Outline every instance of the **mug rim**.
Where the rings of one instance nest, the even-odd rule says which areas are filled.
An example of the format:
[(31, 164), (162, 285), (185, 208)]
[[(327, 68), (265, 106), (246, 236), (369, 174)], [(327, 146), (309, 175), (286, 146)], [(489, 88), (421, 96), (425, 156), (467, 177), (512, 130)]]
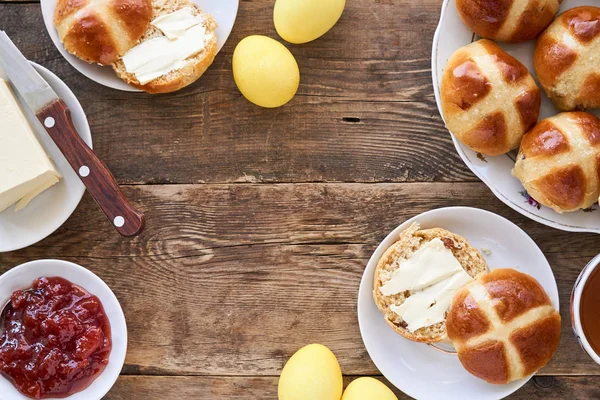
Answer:
[(592, 359), (595, 363), (600, 365), (600, 354), (597, 354), (591, 346), (585, 335), (582, 325), (581, 320), (580, 310), (582, 294), (589, 277), (600, 265), (600, 253), (584, 267), (575, 283), (572, 291), (570, 312), (571, 314), (571, 322), (573, 330), (582, 348)]

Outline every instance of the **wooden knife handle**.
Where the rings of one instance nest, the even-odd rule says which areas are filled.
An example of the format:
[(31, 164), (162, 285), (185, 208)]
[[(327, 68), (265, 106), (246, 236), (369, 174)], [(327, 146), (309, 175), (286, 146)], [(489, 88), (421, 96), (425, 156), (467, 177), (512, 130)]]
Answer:
[(107, 167), (86, 144), (81, 138), (74, 127), (68, 107), (62, 99), (58, 99), (37, 113), (37, 117), (84, 184), (89, 192), (108, 218), (111, 223), (122, 236), (135, 236), (140, 234), (144, 228), (145, 218), (143, 214), (135, 209), (122, 193), (117, 182)]

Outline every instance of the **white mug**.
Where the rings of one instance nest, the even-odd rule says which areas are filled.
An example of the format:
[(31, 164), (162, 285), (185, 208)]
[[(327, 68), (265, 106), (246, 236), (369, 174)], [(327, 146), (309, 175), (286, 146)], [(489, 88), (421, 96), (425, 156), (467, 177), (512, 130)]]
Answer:
[(582, 326), (580, 312), (581, 301), (582, 293), (588, 279), (592, 273), (600, 264), (600, 253), (584, 267), (575, 283), (571, 296), (570, 309), (571, 325), (580, 345), (583, 349), (596, 363), (600, 365), (600, 354), (597, 354), (593, 349), (585, 336)]

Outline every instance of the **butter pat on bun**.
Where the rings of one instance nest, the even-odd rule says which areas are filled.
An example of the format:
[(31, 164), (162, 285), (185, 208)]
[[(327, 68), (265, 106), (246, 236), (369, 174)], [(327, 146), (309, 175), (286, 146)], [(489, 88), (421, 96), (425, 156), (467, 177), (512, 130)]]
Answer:
[[(141, 39), (139, 44), (111, 65), (119, 77), (127, 83), (148, 93), (167, 93), (176, 91), (189, 85), (199, 79), (213, 62), (217, 52), (217, 39), (215, 31), (218, 26), (211, 15), (205, 13), (194, 3), (188, 0), (154, 0), (152, 4), (153, 10), (153, 15), (151, 23)], [(177, 19), (173, 17), (182, 17)]]

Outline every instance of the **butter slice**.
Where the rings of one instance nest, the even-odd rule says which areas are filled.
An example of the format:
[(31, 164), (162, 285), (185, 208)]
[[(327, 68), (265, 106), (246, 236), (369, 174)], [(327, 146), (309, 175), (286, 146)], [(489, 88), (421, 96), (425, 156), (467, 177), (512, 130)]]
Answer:
[(444, 321), (445, 314), (451, 304), (455, 291), (473, 280), (463, 269), (450, 277), (413, 294), (409, 297), (399, 306), (391, 305), (390, 309), (397, 314), (408, 324), (407, 329), (412, 332), (424, 327), (433, 325), (440, 322)]
[(202, 17), (194, 15), (191, 7), (185, 7), (172, 13), (160, 16), (151, 22), (151, 24), (161, 31), (166, 37), (172, 40), (179, 38), (185, 35), (185, 31), (194, 26), (203, 23)]
[(167, 35), (157, 37), (143, 42), (129, 50), (122, 58), (126, 71), (135, 75), (142, 86), (153, 80), (185, 66), (186, 59), (202, 51), (206, 46), (209, 36), (201, 18), (195, 16), (185, 8), (156, 19), (151, 23)]
[(407, 290), (414, 291), (422, 289), (444, 280), (458, 272), (464, 270), (454, 256), (451, 250), (445, 247), (444, 243), (439, 238), (436, 238), (424, 244), (415, 252), (411, 258), (401, 263), (400, 267), (394, 271), (390, 280), (380, 288), (381, 293), (388, 296), (400, 293)]
[(2, 128), (0, 132), (0, 213), (15, 203), (15, 211), (23, 209), (31, 200), (44, 191), (59, 182), (61, 176), (52, 163), (37, 138), (6, 81), (0, 79), (0, 121), (2, 121)]

